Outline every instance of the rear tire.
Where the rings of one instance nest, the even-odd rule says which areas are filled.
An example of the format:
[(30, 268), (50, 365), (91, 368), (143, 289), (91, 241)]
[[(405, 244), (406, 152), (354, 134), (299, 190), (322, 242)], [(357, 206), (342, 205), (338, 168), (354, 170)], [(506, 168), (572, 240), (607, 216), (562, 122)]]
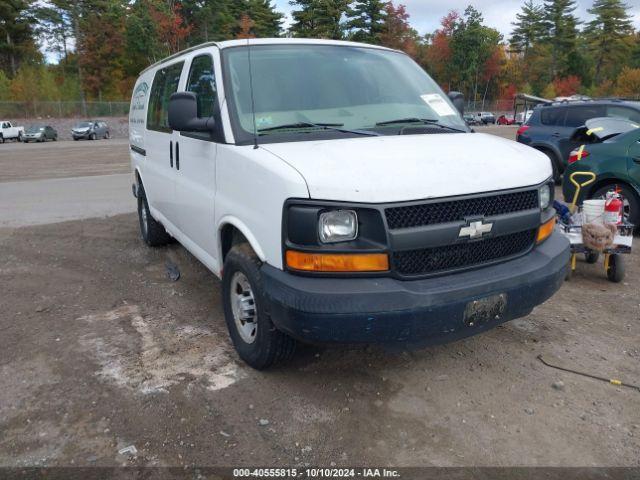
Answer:
[(553, 153), (546, 150), (540, 150), (547, 156), (551, 162), (553, 174), (553, 179), (556, 185), (560, 185), (562, 182), (562, 175), (560, 172), (560, 167), (558, 163), (558, 159), (556, 157)]
[(138, 212), (141, 235), (146, 244), (151, 247), (157, 247), (164, 246), (171, 242), (172, 238), (166, 231), (162, 224), (156, 221), (151, 215), (145, 193), (142, 184), (138, 191)]
[(596, 251), (590, 251), (586, 253), (585, 254), (585, 260), (587, 264), (594, 264), (598, 262), (600, 256), (600, 252)]
[(222, 290), (225, 318), (233, 344), (241, 359), (254, 369), (262, 370), (290, 359), (295, 353), (296, 341), (284, 333), (276, 329), (269, 314), (260, 268), (261, 262), (248, 243), (240, 243), (232, 247), (225, 260), (223, 269)]
[(106, 131), (108, 132), (105, 132), (104, 139), (110, 139), (110, 132)]

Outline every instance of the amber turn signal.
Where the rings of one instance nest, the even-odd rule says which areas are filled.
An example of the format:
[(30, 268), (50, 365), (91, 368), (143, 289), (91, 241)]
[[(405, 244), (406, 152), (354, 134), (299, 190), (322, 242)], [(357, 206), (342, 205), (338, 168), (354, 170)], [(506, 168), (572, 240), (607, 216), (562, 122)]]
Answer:
[(288, 250), (286, 253), (286, 262), (288, 267), (294, 270), (312, 272), (383, 272), (389, 270), (389, 260), (387, 254), (342, 254), (310, 253)]
[(539, 228), (537, 236), (537, 244), (541, 243), (551, 236), (554, 230), (556, 223), (556, 218), (554, 217), (549, 221), (544, 224)]

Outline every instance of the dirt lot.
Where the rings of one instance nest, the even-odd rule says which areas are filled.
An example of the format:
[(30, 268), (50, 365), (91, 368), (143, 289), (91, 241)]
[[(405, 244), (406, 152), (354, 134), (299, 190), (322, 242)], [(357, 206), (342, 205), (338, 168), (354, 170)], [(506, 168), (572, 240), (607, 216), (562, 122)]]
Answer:
[[(135, 214), (0, 231), (0, 466), (50, 465), (240, 466), (329, 465), (428, 466), (640, 466), (640, 392), (547, 368), (535, 358), (539, 354), (564, 365), (606, 377), (640, 384), (640, 254), (628, 258), (628, 282), (614, 286), (603, 277), (602, 266), (581, 264), (573, 280), (529, 317), (508, 323), (485, 334), (453, 344), (416, 351), (387, 351), (378, 347), (302, 348), (292, 363), (262, 374), (244, 367), (231, 349), (219, 301), (219, 282), (179, 245), (152, 251), (140, 242)], [(166, 261), (177, 263), (183, 276), (173, 283), (166, 275)], [(30, 178), (32, 168), (14, 169), (15, 177)], [(137, 454), (118, 454), (119, 449), (135, 444)], [(105, 154), (120, 158), (121, 145), (109, 142), (114, 151)]]
[(105, 175), (130, 172), (128, 139), (112, 139), (108, 140), (84, 141), (64, 141), (26, 144), (14, 142), (8, 142), (0, 145), (0, 182), (101, 175)]

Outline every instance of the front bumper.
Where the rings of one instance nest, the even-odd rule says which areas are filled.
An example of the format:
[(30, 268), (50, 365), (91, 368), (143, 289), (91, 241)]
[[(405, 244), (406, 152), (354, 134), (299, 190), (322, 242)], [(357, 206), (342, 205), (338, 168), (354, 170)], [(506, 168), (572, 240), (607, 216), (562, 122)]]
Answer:
[(75, 139), (88, 139), (90, 136), (92, 132), (88, 131), (89, 132), (81, 132), (83, 133), (77, 132), (72, 132), (72, 137)]
[[(422, 280), (404, 281), (388, 278), (316, 278), (296, 276), (265, 264), (262, 268), (263, 279), (272, 320), (277, 328), (299, 340), (312, 343), (402, 343), (420, 345), (445, 343), (486, 331), (504, 322), (528, 315), (534, 307), (549, 299), (561, 286), (565, 278), (570, 255), (568, 240), (555, 232), (547, 241), (525, 256), (503, 263), (474, 270)], [(469, 326), (465, 320), (465, 310), (469, 302), (500, 294), (506, 295), (507, 303), (501, 315), (486, 322)]]

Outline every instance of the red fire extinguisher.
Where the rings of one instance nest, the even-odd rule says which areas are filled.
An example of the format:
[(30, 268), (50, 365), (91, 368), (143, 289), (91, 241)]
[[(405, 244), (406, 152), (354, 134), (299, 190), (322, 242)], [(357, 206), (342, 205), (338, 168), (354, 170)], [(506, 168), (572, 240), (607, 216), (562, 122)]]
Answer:
[(604, 222), (613, 224), (617, 225), (622, 223), (623, 217), (623, 203), (620, 194), (616, 191), (611, 191), (607, 193), (606, 198), (604, 218)]

